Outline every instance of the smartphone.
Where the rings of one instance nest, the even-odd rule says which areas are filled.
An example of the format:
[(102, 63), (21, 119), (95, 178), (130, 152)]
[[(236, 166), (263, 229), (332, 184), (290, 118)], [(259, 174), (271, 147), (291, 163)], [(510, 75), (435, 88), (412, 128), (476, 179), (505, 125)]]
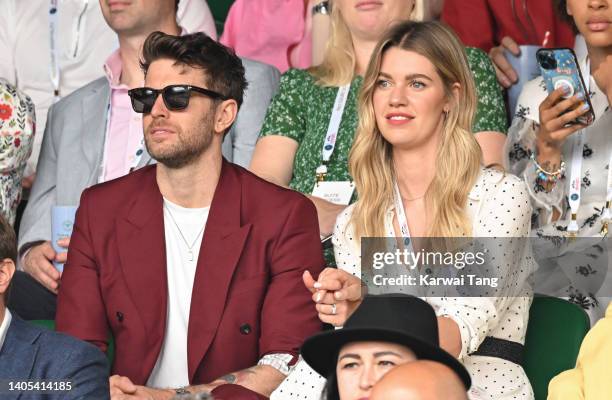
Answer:
[[(563, 97), (568, 98), (581, 93), (584, 95), (585, 102), (590, 106), (589, 110), (575, 120), (570, 122), (570, 124), (580, 124), (589, 125), (594, 121), (595, 117), (589, 95), (580, 70), (574, 50), (567, 48), (555, 48), (551, 49), (545, 48), (537, 50), (536, 57), (537, 61), (548, 92), (549, 94), (560, 87), (566, 85), (571, 88), (570, 93)], [(582, 106), (581, 102), (578, 107)], [(571, 109), (566, 112), (572, 111)]]

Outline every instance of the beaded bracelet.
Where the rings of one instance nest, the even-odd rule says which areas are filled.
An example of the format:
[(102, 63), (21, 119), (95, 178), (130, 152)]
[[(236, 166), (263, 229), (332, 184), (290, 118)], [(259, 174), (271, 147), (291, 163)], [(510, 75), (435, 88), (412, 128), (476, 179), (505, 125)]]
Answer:
[(532, 152), (531, 157), (535, 167), (537, 177), (535, 178), (539, 181), (544, 184), (549, 183), (554, 184), (565, 175), (566, 167), (565, 161), (561, 161), (560, 167), (557, 171), (551, 172), (547, 171), (538, 164), (536, 157), (535, 152)]

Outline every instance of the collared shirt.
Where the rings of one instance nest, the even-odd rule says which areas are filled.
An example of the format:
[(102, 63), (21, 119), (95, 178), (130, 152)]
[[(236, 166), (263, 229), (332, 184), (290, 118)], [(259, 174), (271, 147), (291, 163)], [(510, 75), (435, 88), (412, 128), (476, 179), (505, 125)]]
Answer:
[(5, 314), (1, 325), (0, 326), (0, 350), (1, 352), (12, 318), (12, 316), (8, 308), (5, 308)]
[[(107, 112), (107, 126), (104, 149), (102, 170), (99, 179), (100, 183), (121, 177), (128, 174), (130, 170), (136, 167), (144, 151), (144, 141), (142, 115), (133, 111), (128, 93), (128, 86), (120, 82), (122, 70), (122, 62), (119, 50), (115, 50), (109, 57), (103, 67), (111, 89), (110, 103)], [(181, 28), (181, 36), (189, 33), (185, 28)], [(140, 86), (145, 86), (143, 81)]]
[(140, 159), (144, 149), (142, 115), (133, 111), (128, 93), (129, 88), (124, 84), (119, 83), (122, 69), (122, 62), (118, 49), (107, 59), (104, 69), (111, 88), (111, 95), (108, 116), (108, 120), (104, 152), (103, 169), (100, 181), (108, 181), (128, 174), (131, 168), (134, 168)]
[[(50, 68), (51, 53), (50, 49), (49, 18), (50, 0), (3, 0), (0, 16), (0, 77), (4, 78), (30, 96), (35, 104), (38, 130), (25, 175), (31, 175), (35, 170), (38, 158), (48, 111), (54, 100), (54, 87), (51, 79)], [(60, 96), (65, 96), (88, 83), (103, 76), (104, 72), (102, 66), (110, 53), (118, 47), (117, 36), (106, 23), (102, 15), (98, 0), (58, 0), (58, 41), (60, 77), (59, 84)], [(205, 0), (180, 0), (176, 21), (190, 32), (203, 31), (216, 38), (214, 20)]]

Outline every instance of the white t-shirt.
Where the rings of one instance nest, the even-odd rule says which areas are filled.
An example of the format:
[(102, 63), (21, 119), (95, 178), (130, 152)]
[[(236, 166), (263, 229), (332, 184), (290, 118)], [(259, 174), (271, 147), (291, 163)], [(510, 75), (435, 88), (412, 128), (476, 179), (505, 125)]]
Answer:
[(202, 208), (185, 208), (171, 202), (164, 198), (164, 219), (168, 292), (167, 314), (164, 340), (155, 366), (147, 382), (147, 386), (161, 388), (177, 388), (189, 385), (187, 349), (187, 338), (191, 298), (199, 252), (210, 207)]

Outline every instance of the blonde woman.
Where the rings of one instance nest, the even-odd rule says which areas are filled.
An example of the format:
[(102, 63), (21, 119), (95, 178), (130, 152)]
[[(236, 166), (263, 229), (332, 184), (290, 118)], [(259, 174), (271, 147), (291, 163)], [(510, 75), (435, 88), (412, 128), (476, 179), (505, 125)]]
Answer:
[[(520, 364), (532, 292), (525, 280), (535, 268), (526, 238), (529, 234), (531, 205), (526, 185), (515, 177), (496, 170), (481, 168), (481, 152), (471, 130), (476, 103), (474, 85), (464, 51), (455, 35), (438, 22), (406, 22), (396, 27), (385, 36), (375, 50), (363, 83), (359, 104), (360, 122), (348, 164), (359, 194), (359, 200), (339, 215), (333, 238), (338, 269), (325, 269), (315, 282), (307, 272), (304, 277), (305, 284), (311, 290), (321, 321), (341, 327), (362, 300), (360, 275), (367, 276), (361, 265), (361, 240), (368, 237), (404, 237), (395, 246), (405, 248), (406, 239), (415, 238), (485, 237), (504, 238), (496, 242), (504, 245), (503, 252), (489, 247), (488, 264), (504, 280), (493, 297), (424, 297), (435, 309), (438, 320), (441, 347), (462, 361), (472, 376), (473, 384), (469, 392), (470, 399), (532, 399), (533, 395), (529, 382)], [(395, 293), (399, 288), (378, 286), (379, 293)]]
[[(331, 235), (337, 215), (356, 198), (348, 169), (348, 157), (357, 124), (357, 97), (367, 65), (373, 50), (385, 31), (395, 22), (409, 19), (418, 20), (423, 17), (422, 1), (408, 0), (380, 0), (375, 2), (358, 0), (334, 0), (315, 7), (315, 11), (331, 13), (332, 28), (323, 63), (319, 66), (306, 70), (291, 69), (283, 75), (278, 94), (269, 108), (250, 166), (253, 172), (266, 179), (282, 186), (286, 186), (310, 196), (317, 208), (321, 235)], [(477, 84), (478, 110), (473, 129), (482, 147), (486, 163), (501, 161), (501, 151), (505, 138), (506, 125), (504, 104), (492, 65), (483, 51), (468, 48), (468, 59)], [(315, 185), (318, 176), (324, 183)]]

